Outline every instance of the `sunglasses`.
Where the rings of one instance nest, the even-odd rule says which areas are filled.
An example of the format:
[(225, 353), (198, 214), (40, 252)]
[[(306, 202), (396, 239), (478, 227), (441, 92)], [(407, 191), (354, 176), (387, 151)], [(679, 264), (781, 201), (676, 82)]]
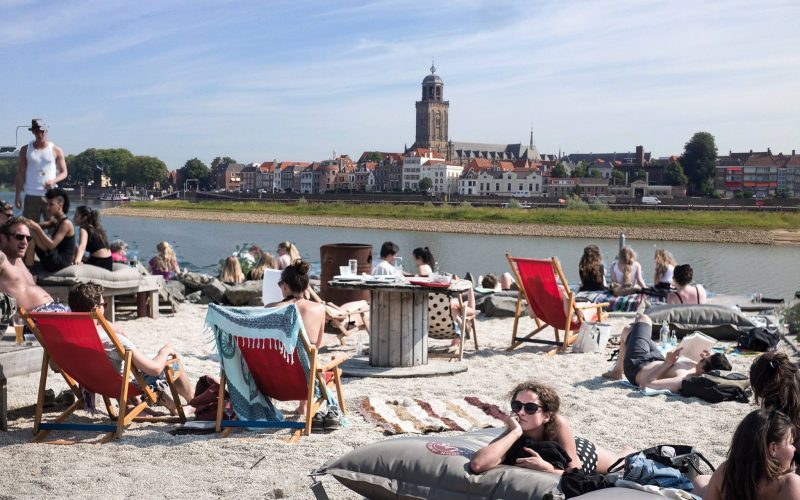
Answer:
[(14, 238), (18, 241), (28, 240), (27, 241), (27, 242), (31, 242), (33, 238), (32, 236), (19, 233), (11, 233), (8, 235)]
[(512, 400), (510, 406), (513, 413), (517, 413), (524, 408), (525, 413), (528, 415), (532, 415), (538, 412), (542, 407), (535, 403), (531, 402), (527, 403), (523, 403), (517, 400)]
[(277, 284), (279, 285), (277, 286), (282, 286), (285, 282), (283, 280), (279, 280)]

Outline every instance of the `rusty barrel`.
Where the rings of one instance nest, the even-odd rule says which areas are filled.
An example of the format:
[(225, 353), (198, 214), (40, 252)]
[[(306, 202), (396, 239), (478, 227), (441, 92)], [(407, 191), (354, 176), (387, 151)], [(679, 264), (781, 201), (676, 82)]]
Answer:
[(372, 264), (372, 246), (367, 244), (349, 243), (338, 243), (334, 244), (327, 244), (320, 247), (321, 272), (320, 276), (321, 288), (321, 297), (325, 300), (339, 305), (349, 302), (361, 300), (370, 301), (370, 294), (368, 290), (353, 290), (335, 289), (328, 286), (328, 282), (335, 276), (339, 274), (339, 267), (348, 265), (350, 259), (356, 259), (358, 263), (358, 274), (364, 273), (371, 274)]

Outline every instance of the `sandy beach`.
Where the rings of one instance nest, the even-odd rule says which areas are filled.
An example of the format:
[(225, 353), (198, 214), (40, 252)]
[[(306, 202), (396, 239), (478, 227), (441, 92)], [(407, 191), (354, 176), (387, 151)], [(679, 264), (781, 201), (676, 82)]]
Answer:
[[(466, 372), (446, 377), (393, 379), (346, 378), (344, 386), (352, 427), (327, 434), (314, 434), (293, 445), (284, 443), (289, 431), (265, 432), (240, 431), (223, 440), (214, 435), (171, 436), (174, 424), (135, 423), (120, 439), (106, 445), (80, 444), (65, 446), (30, 443), (38, 374), (11, 378), (9, 386), (10, 432), (0, 434), (0, 481), (3, 498), (167, 497), (312, 498), (307, 473), (324, 463), (361, 445), (389, 438), (353, 410), (360, 399), (367, 396), (434, 398), (476, 397), (505, 405), (505, 395), (518, 380), (534, 378), (555, 386), (562, 398), (562, 411), (578, 434), (608, 448), (617, 449), (625, 445), (641, 448), (660, 443), (691, 443), (718, 465), (724, 458), (734, 427), (755, 406), (733, 402), (712, 405), (698, 400), (663, 396), (647, 397), (600, 376), (608, 367), (607, 354), (565, 354), (547, 358), (541, 348), (524, 346), (511, 353), (505, 352), (514, 319), (478, 319), (479, 352), (465, 348)], [(154, 351), (169, 340), (182, 355), (193, 384), (201, 374), (218, 375), (218, 365), (211, 356), (215, 349), (203, 328), (206, 306), (184, 304), (176, 315), (118, 323), (144, 352)], [(366, 333), (350, 336), (346, 347), (340, 348), (333, 335), (326, 335), (325, 356), (354, 353), (357, 343), (368, 344)], [(322, 479), (330, 498), (358, 498), (331, 477)], [(746, 373), (753, 358), (733, 357), (734, 369)], [(47, 384), (58, 392), (66, 386), (60, 376), (51, 373)], [(614, 331), (618, 332), (628, 320), (613, 319)], [(76, 412), (80, 419), (90, 418), (82, 411)], [(523, 327), (529, 328), (533, 321), (523, 320)], [(262, 456), (267, 457), (251, 469)]]
[(103, 210), (103, 216), (128, 216), (171, 219), (176, 220), (199, 220), (225, 222), (297, 225), (324, 227), (338, 227), (414, 231), (516, 236), (557, 237), (591, 239), (615, 239), (624, 232), (630, 240), (644, 240), (756, 244), (761, 245), (800, 245), (800, 230), (784, 230), (690, 229), (674, 227), (579, 226), (536, 224), (514, 224), (460, 221), (387, 219), (363, 217), (340, 217), (234, 212), (139, 208), (118, 206)]

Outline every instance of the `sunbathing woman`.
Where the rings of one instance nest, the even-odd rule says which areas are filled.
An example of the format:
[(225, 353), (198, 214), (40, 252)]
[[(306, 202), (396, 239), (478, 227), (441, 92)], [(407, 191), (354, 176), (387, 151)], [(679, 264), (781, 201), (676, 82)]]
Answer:
[(239, 284), (245, 281), (245, 277), (242, 270), (241, 264), (236, 256), (228, 256), (225, 261), (218, 280), (229, 285), (234, 285)]
[(714, 473), (702, 496), (703, 500), (787, 500), (800, 498), (800, 477), (794, 474), (795, 430), (790, 419), (780, 411), (760, 409), (752, 412), (739, 424), (733, 436), (726, 460)]
[(579, 263), (579, 274), (581, 282), (580, 291), (602, 291), (608, 288), (606, 283), (604, 266), (602, 256), (598, 245), (589, 245), (585, 248)]
[(690, 286), (693, 276), (693, 270), (689, 264), (683, 264), (674, 268), (673, 279), (676, 289), (674, 292), (668, 294), (667, 301), (670, 304), (706, 304), (707, 295), (703, 286), (698, 284)]
[(166, 240), (157, 244), (157, 255), (152, 258), (149, 262), (150, 270), (151, 274), (163, 276), (165, 280), (173, 279), (174, 275), (181, 272), (176, 255), (170, 244)]
[(612, 264), (611, 273), (612, 290), (617, 294), (623, 294), (647, 287), (642, 277), (642, 271), (640, 263), (636, 260), (636, 255), (631, 246), (624, 246), (619, 253), (618, 259)]
[[(73, 260), (75, 249), (75, 231), (72, 223), (65, 214), (68, 213), (70, 202), (67, 194), (62, 188), (52, 188), (47, 191), (45, 195), (46, 202), (45, 207), (45, 213), (48, 221), (41, 224), (31, 220), (25, 219), (36, 245), (35, 251), (41, 265), (47, 272), (55, 272), (70, 266)], [(53, 227), (49, 235), (45, 233), (43, 227)]]
[(670, 252), (662, 248), (656, 250), (654, 258), (655, 265), (654, 288), (658, 289), (667, 290), (671, 290), (674, 269), (677, 263)]
[(299, 259), (283, 270), (281, 274), (281, 279), (278, 283), (284, 298), (282, 301), (266, 305), (266, 307), (277, 307), (293, 303), (297, 305), (310, 343), (318, 348), (322, 345), (325, 320), (325, 307), (320, 303), (308, 300), (304, 296), (309, 286), (309, 275), (310, 265)]
[(277, 249), (278, 258), (277, 259), (277, 269), (282, 270), (289, 266), (297, 260), (301, 258), (297, 247), (292, 243), (288, 241), (284, 241), (278, 244)]
[(265, 252), (267, 253), (262, 253), (254, 268), (250, 270), (247, 278), (250, 280), (262, 280), (264, 276), (264, 271), (268, 269), (277, 269), (277, 262), (271, 253)]
[(506, 420), (507, 429), (502, 435), (478, 451), (471, 461), (470, 466), (473, 472), (482, 473), (501, 464), (518, 466), (540, 471), (561, 474), (565, 471), (555, 467), (541, 458), (532, 448), (538, 443), (545, 441), (556, 441), (566, 452), (570, 459), (565, 469), (578, 468), (587, 473), (606, 473), (610, 465), (633, 450), (626, 449), (618, 455), (599, 447), (582, 438), (575, 438), (571, 428), (565, 419), (558, 414), (560, 399), (557, 393), (550, 387), (531, 380), (517, 385), (511, 393), (511, 413)]
[(79, 228), (79, 243), (73, 259), (73, 264), (82, 264), (85, 251), (89, 253), (89, 257), (86, 261), (86, 264), (103, 268), (111, 271), (113, 263), (112, 255), (106, 234), (99, 221), (99, 212), (86, 206), (79, 206), (76, 210), (74, 221)]

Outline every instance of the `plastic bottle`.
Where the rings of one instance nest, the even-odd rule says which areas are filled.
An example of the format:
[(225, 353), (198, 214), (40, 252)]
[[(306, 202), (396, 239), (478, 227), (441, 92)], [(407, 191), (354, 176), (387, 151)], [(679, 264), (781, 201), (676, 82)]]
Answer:
[(674, 330), (670, 332), (669, 336), (670, 340), (670, 344), (673, 348), (677, 346), (677, 338), (676, 333)]
[(669, 342), (669, 328), (668, 324), (666, 320), (664, 320), (661, 327), (659, 340), (662, 345), (667, 345)]

